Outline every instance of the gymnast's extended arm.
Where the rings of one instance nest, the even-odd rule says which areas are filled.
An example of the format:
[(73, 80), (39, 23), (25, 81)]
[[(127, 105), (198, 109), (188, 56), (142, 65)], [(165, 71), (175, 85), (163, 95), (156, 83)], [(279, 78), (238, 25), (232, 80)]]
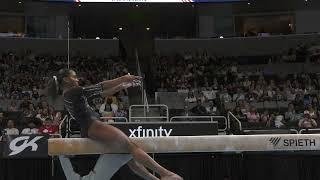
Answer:
[[(140, 76), (136, 76), (128, 74), (129, 75), (125, 75), (115, 79), (109, 80), (108, 80), (101, 82), (101, 84), (104, 90), (118, 89), (120, 87), (116, 88), (114, 88), (118, 86), (122, 83), (127, 83), (131, 82), (135, 80), (141, 80), (141, 77)], [(116, 92), (118, 92), (117, 90)]]
[(100, 83), (99, 83), (102, 87), (101, 97), (107, 97), (111, 96), (116, 93), (122, 90), (126, 89), (130, 87), (134, 87), (142, 85), (141, 84), (141, 79), (143, 79), (139, 76), (134, 76), (129, 74), (112, 80), (104, 81)]

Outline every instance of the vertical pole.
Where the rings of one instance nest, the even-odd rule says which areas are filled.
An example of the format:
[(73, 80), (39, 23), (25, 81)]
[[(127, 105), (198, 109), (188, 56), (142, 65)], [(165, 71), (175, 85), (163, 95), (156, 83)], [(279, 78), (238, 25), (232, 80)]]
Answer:
[(68, 33), (66, 34), (68, 34), (67, 37), (68, 35), (67, 40), (67, 66), (69, 70), (70, 68), (70, 33), (69, 18), (67, 24)]

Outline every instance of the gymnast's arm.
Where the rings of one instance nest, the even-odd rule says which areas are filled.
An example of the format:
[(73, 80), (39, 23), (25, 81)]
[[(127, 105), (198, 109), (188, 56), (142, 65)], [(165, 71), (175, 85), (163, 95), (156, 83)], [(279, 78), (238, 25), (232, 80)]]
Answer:
[[(122, 83), (126, 83), (131, 82), (135, 80), (141, 80), (141, 77), (140, 76), (136, 76), (128, 74), (129, 75), (125, 75), (115, 79), (109, 80), (104, 81), (100, 83), (102, 86), (102, 88), (106, 90), (116, 89), (118, 88), (113, 88), (118, 86)], [(117, 90), (116, 92), (118, 92)]]
[(111, 96), (120, 91), (124, 89), (126, 89), (126, 87), (122, 84), (124, 83), (121, 83), (117, 85), (109, 88), (105, 88), (103, 85), (103, 90), (100, 95), (103, 97), (107, 97)]
[(106, 97), (112, 96), (115, 93), (127, 88), (132, 87), (140, 86), (141, 85), (141, 81), (139, 79), (138, 81), (136, 80), (141, 78), (137, 76), (127, 75), (116, 79), (108, 81), (101, 82), (97, 84), (85, 87), (82, 88), (84, 96), (85, 96), (89, 99), (91, 99), (99, 96)]
[(139, 81), (135, 81), (131, 82), (125, 82), (118, 85), (110, 88), (108, 89), (103, 89), (101, 94), (99, 94), (103, 97), (108, 97), (114, 94), (115, 94), (115, 93), (128, 88), (133, 87), (141, 86), (141, 82)]

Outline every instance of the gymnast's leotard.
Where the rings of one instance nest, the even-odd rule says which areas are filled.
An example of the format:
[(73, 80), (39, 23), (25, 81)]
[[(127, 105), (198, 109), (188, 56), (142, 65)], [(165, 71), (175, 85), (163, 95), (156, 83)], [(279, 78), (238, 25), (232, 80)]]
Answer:
[(99, 97), (102, 93), (103, 89), (101, 84), (91, 85), (93, 86), (83, 87), (75, 87), (64, 93), (64, 104), (71, 117), (75, 119), (76, 121), (80, 123), (81, 131), (81, 136), (84, 137), (88, 137), (88, 130), (90, 126), (94, 120), (98, 120), (100, 119), (100, 115), (96, 112), (94, 111), (92, 107), (90, 107), (89, 102), (93, 100), (93, 98)]

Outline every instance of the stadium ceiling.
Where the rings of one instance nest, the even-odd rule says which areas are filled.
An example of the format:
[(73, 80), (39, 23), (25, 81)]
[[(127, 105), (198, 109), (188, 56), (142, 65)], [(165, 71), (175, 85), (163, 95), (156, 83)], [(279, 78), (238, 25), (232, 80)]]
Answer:
[[(320, 9), (320, 1), (318, 0), (251, 0), (251, 1), (250, 5), (246, 3), (236, 3), (232, 5), (233, 7), (233, 11), (234, 13), (253, 12), (261, 12), (284, 11), (290, 11), (308, 9)], [(24, 11), (24, 6), (26, 3), (33, 2), (39, 2), (39, 0), (1, 0), (0, 3), (0, 13), (23, 13)], [(208, 4), (204, 3), (202, 4), (198, 4), (195, 6), (208, 6)], [(179, 5), (170, 4), (164, 5), (164, 4), (161, 6), (177, 6)], [(155, 6), (158, 4), (154, 4), (150, 5), (149, 3), (148, 8)], [(109, 6), (110, 4), (106, 5), (105, 3), (104, 6)], [(67, 6), (71, 6), (71, 4), (67, 4)], [(119, 5), (116, 6), (119, 7)]]

